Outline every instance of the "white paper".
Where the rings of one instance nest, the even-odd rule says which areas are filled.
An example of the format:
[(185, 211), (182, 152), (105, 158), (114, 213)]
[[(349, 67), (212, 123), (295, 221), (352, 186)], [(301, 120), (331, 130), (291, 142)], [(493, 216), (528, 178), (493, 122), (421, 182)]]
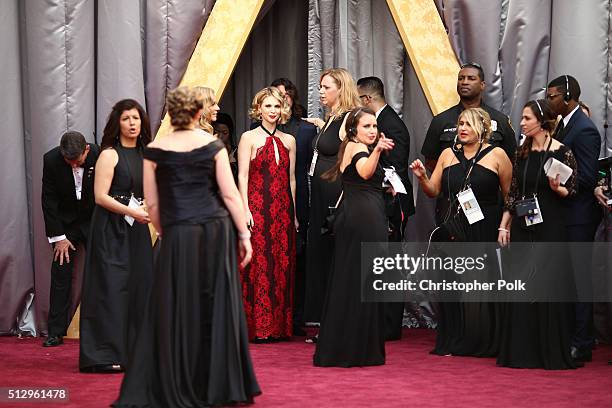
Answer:
[(461, 207), (470, 225), (483, 219), (484, 219), (484, 215), (471, 188), (465, 190), (458, 193), (457, 196)]
[(568, 181), (571, 176), (573, 172), (572, 168), (564, 164), (558, 160), (551, 157), (545, 162), (544, 167), (545, 174), (549, 177), (554, 178), (558, 175), (560, 175), (560, 183), (564, 185)]
[(407, 194), (406, 188), (398, 175), (393, 167), (389, 168), (384, 168), (385, 176), (385, 180), (384, 178), (383, 184), (386, 182), (390, 183), (396, 193)]
[[(137, 208), (141, 206), (140, 202), (132, 195), (128, 204), (128, 208)], [(126, 215), (125, 214), (124, 218), (127, 223), (131, 226), (132, 226), (134, 222), (134, 218), (130, 216)]]

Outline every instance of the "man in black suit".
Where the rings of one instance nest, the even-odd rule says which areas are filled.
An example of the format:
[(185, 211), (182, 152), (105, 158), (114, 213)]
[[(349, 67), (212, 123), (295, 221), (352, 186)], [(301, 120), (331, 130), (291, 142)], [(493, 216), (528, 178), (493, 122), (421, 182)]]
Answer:
[[(386, 103), (383, 82), (379, 78), (371, 76), (359, 79), (357, 83), (358, 91), (362, 104), (375, 111), (379, 131), (384, 133), (385, 137), (393, 139), (395, 146), (388, 154), (381, 156), (381, 165), (385, 168), (394, 167), (408, 194), (386, 195), (387, 213), (389, 221), (390, 235), (388, 239), (392, 242), (401, 242), (407, 222), (407, 218), (415, 213), (412, 187), (408, 170), (410, 147), (410, 135), (404, 123), (397, 113)], [(401, 338), (401, 333), (404, 304), (398, 302), (385, 304), (385, 336), (387, 340), (396, 340)]]
[(84, 136), (78, 132), (68, 131), (62, 137), (59, 146), (46, 153), (43, 158), (42, 205), (46, 232), (49, 242), (53, 247), (54, 256), (51, 268), (50, 306), (48, 318), (48, 335), (42, 346), (51, 347), (61, 345), (69, 323), (69, 312), (73, 265), (77, 244), (86, 244), (90, 220), (94, 206), (93, 182), (94, 178), (94, 167), (99, 154), (99, 146), (86, 143)]
[[(577, 80), (568, 74), (553, 79), (548, 85), (546, 97), (555, 113), (562, 116), (561, 129), (557, 135), (558, 139), (572, 150), (577, 163), (577, 194), (570, 198), (568, 202), (567, 227), (569, 242), (593, 242), (596, 230), (601, 218), (601, 212), (594, 194), (598, 179), (598, 159), (600, 151), (601, 138), (595, 125), (582, 111), (578, 103), (581, 91)], [(583, 300), (592, 299), (591, 266), (591, 254), (587, 247), (573, 245), (570, 249), (578, 298), (583, 301), (575, 304), (575, 328), (572, 343), (572, 357), (579, 362), (591, 361), (591, 351), (594, 343), (592, 303)]]

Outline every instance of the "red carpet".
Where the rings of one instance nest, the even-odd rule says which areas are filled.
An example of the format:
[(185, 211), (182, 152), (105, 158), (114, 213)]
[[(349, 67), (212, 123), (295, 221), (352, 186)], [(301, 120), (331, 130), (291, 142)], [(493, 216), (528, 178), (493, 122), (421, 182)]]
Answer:
[[(612, 359), (612, 346), (600, 346), (594, 353), (594, 361), (577, 370), (563, 371), (521, 370), (496, 367), (493, 359), (431, 356), (427, 353), (433, 347), (434, 332), (426, 330), (405, 330), (403, 340), (387, 344), (387, 365), (378, 367), (343, 369), (313, 367), (311, 363), (314, 347), (305, 343), (299, 338), (291, 342), (251, 345), (256, 372), (264, 395), (257, 397), (255, 407), (419, 407), (520, 407), (524, 406), (547, 407), (612, 407), (612, 366), (607, 364), (607, 360)], [(106, 407), (115, 399), (121, 379), (121, 374), (80, 374), (77, 369), (78, 353), (78, 341), (67, 340), (64, 346), (50, 349), (40, 347), (41, 339), (0, 337), (0, 387), (65, 387), (69, 389), (70, 401), (62, 404), (40, 403), (18, 404), (0, 402), (0, 407)]]

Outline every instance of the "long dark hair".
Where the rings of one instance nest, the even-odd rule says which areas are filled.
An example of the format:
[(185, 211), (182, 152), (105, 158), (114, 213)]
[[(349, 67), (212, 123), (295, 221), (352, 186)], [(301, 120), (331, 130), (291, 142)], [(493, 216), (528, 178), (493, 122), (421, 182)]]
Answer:
[(291, 112), (291, 116), (300, 119), (305, 117), (306, 113), (305, 109), (299, 102), (299, 96), (297, 88), (292, 81), (287, 78), (279, 78), (271, 82), (270, 86), (278, 87), (280, 85), (284, 86), (286, 92), (291, 98), (293, 102)]
[[(349, 142), (358, 142), (357, 135), (357, 127), (361, 118), (362, 117), (367, 114), (375, 116), (375, 112), (372, 109), (364, 107), (359, 107), (354, 110), (349, 112), (348, 115), (345, 126), (346, 136), (339, 148), (337, 161), (334, 166), (324, 173), (321, 177), (322, 179), (330, 181), (335, 181), (340, 173), (341, 164), (342, 162), (346, 147)], [(380, 134), (379, 131), (375, 143), (376, 143)]]
[[(542, 98), (538, 100), (529, 100), (524, 106), (524, 108), (529, 107), (542, 128), (550, 133), (551, 137), (556, 138), (558, 131), (558, 127), (556, 123), (556, 116), (548, 102)], [(531, 150), (533, 138), (525, 136), (525, 140), (519, 149), (518, 153), (520, 158), (526, 158)]]
[(124, 111), (136, 108), (139, 113), (141, 121), (141, 127), (140, 134), (137, 141), (137, 147), (142, 148), (151, 142), (151, 130), (149, 118), (143, 107), (136, 101), (132, 99), (123, 99), (116, 103), (113, 107), (108, 117), (103, 133), (101, 144), (102, 149), (113, 147), (120, 143), (120, 119), (121, 115)]

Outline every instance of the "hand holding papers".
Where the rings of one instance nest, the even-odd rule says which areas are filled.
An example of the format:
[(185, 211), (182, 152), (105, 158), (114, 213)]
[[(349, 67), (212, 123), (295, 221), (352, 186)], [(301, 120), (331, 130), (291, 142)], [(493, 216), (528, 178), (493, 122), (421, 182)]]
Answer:
[(555, 178), (559, 175), (561, 184), (565, 184), (571, 176), (573, 172), (572, 168), (564, 164), (558, 160), (551, 157), (545, 163), (543, 168), (544, 168), (545, 173), (548, 177)]

